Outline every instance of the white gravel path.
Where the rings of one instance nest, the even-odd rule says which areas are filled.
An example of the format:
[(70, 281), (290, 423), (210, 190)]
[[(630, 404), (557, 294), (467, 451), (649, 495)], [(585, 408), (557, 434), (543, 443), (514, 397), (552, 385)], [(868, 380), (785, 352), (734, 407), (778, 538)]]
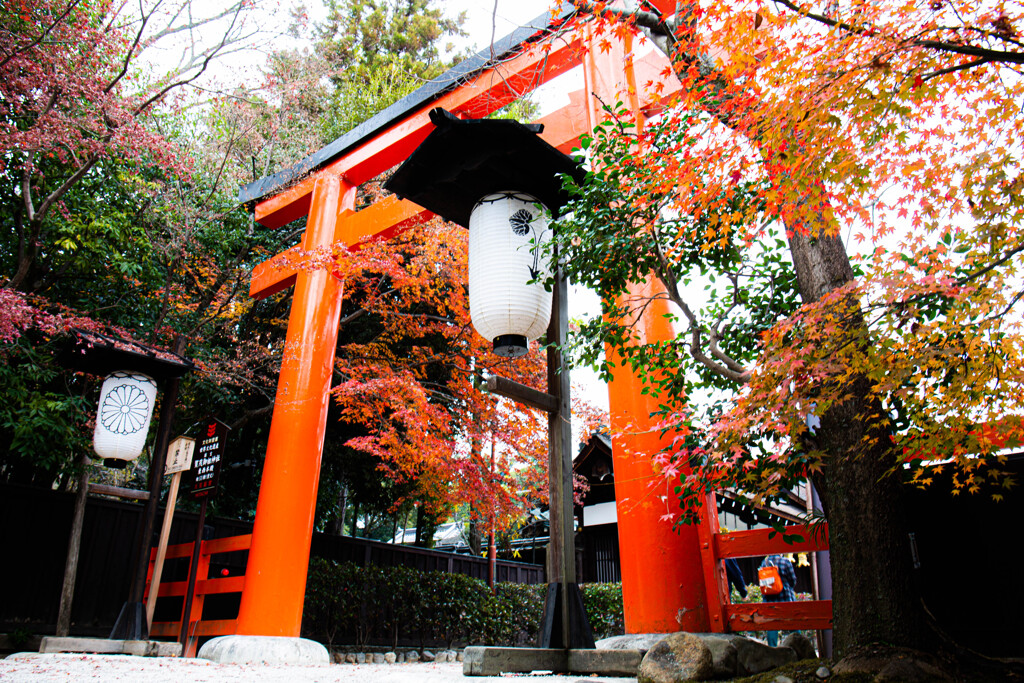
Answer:
[(251, 681), (274, 683), (490, 683), (517, 681), (532, 683), (630, 683), (637, 679), (573, 675), (558, 675), (512, 674), (499, 677), (463, 677), (462, 663), (348, 664), (311, 667), (293, 666), (263, 666), (216, 664), (206, 660), (115, 655), (54, 654), (19, 653), (0, 660), (0, 680), (4, 683), (66, 683), (70, 681), (107, 681), (151, 683), (247, 683)]

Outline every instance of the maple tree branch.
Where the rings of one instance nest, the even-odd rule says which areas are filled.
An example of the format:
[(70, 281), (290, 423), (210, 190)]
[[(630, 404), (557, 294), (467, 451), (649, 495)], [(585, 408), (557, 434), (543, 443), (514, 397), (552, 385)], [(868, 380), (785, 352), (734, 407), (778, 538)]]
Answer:
[(922, 76), (922, 81), (927, 81), (931, 79), (959, 71), (969, 69), (990, 62), (990, 60), (982, 58), (954, 66), (945, 68)]
[[(62, 197), (96, 164), (99, 159), (99, 154), (94, 153), (88, 156), (80, 167), (43, 201), (35, 215), (34, 220), (41, 224), (42, 220), (48, 212), (51, 206)], [(109, 141), (109, 135), (105, 137), (104, 142)]]
[[(970, 45), (959, 45), (943, 41), (920, 39), (905, 41), (891, 35), (892, 40), (914, 47), (921, 47), (939, 51), (981, 58), (985, 62), (995, 62), (1011, 64), (1024, 64), (1024, 52), (997, 50)], [(836, 20), (826, 16), (814, 13), (789, 0), (774, 0), (775, 3), (783, 6), (809, 19), (833, 28), (838, 28), (848, 33), (856, 35), (873, 35), (881, 31), (871, 26), (860, 27)], [(1002, 35), (994, 34), (998, 37), (1002, 39)]]
[(159, 100), (170, 91), (178, 87), (187, 85), (200, 77), (206, 70), (212, 61), (228, 43), (231, 32), (240, 16), (243, 4), (239, 3), (230, 24), (224, 32), (220, 42), (207, 52), (201, 66), (194, 75), (173, 82), (158, 91), (136, 108), (134, 112), (135, 117), (139, 115), (155, 102)]
[(339, 322), (339, 328), (365, 315), (368, 312), (366, 308), (361, 308), (343, 318)]
[(691, 356), (700, 363), (722, 377), (742, 384), (749, 381), (751, 375), (742, 365), (721, 350), (718, 343), (719, 336), (717, 331), (707, 330), (708, 335), (710, 358), (703, 350), (703, 334), (705, 330), (696, 315), (683, 299), (679, 291), (677, 279), (672, 275), (672, 267), (661, 246), (660, 234), (655, 224), (652, 229), (655, 254), (658, 262), (654, 269), (656, 275), (663, 285), (670, 300), (679, 307), (690, 323), (691, 340), (689, 348)]
[(958, 279), (956, 284), (963, 285), (974, 280), (1002, 265), (1018, 254), (1024, 252), (1024, 244), (1009, 250), (999, 258), (989, 263), (975, 271)]
[(1008, 314), (1011, 309), (1024, 297), (1024, 289), (1016, 293), (1008, 304), (1004, 309), (997, 317), (1002, 317)]
[(602, 14), (601, 15), (629, 21), (640, 27), (648, 29), (667, 39), (671, 44), (675, 44), (675, 27), (671, 25), (661, 16), (655, 13), (636, 9), (623, 9), (608, 7), (598, 9), (595, 4), (584, 0), (573, 0), (573, 4), (581, 12), (592, 15)]
[(14, 50), (0, 62), (0, 70), (11, 60), (22, 53), (28, 51), (42, 43), (46, 38), (81, 2), (81, 0), (73, 0), (68, 5), (66, 9), (51, 22), (36, 39), (25, 45)]
[(34, 223), (35, 217), (35, 210), (34, 203), (32, 199), (31, 176), (31, 167), (26, 163), (22, 168), (21, 181), (22, 201), (26, 211), (26, 218), (30, 224)]
[[(108, 84), (103, 91), (105, 94), (109, 94), (117, 84), (126, 74), (140, 42), (146, 26), (153, 13), (146, 13), (141, 0), (140, 1), (140, 12), (141, 22), (130, 47), (126, 51), (121, 70)], [(154, 7), (153, 11), (160, 5), (159, 1)]]
[[(178, 26), (173, 26), (173, 20), (177, 18), (177, 14), (168, 24), (168, 26), (156, 33), (145, 42), (147, 46), (156, 42), (166, 37), (185, 31), (191, 31), (202, 27), (206, 25), (228, 16), (233, 13), (237, 14), (244, 8), (245, 2), (239, 2), (226, 8), (221, 13), (203, 19), (193, 20), (189, 23)], [(186, 5), (181, 5), (183, 10)]]

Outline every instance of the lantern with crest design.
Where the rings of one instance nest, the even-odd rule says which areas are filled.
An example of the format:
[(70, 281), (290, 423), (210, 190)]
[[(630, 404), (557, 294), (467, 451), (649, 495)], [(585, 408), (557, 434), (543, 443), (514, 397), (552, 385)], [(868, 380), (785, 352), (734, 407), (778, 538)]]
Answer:
[(512, 358), (526, 354), (529, 342), (543, 335), (551, 318), (551, 295), (543, 287), (550, 274), (544, 252), (552, 234), (547, 224), (550, 216), (560, 210), (567, 200), (559, 173), (573, 176), (578, 182), (584, 175), (577, 162), (539, 138), (543, 126), (522, 124), (509, 120), (462, 120), (442, 109), (433, 109), (429, 116), (436, 127), (385, 185), (387, 189), (469, 229), (469, 295), (472, 323), (478, 332), (493, 343), (494, 353)]
[(106, 377), (101, 390), (93, 440), (94, 451), (107, 461), (119, 461), (123, 464), (136, 459), (142, 453), (148, 434), (157, 393), (157, 382), (147, 375), (128, 371), (115, 371)]

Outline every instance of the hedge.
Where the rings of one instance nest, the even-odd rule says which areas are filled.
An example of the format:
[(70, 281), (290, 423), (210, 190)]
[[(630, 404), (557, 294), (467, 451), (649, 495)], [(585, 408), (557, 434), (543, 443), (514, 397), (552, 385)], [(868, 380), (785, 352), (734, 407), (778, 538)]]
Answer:
[[(421, 646), (440, 644), (450, 648), (454, 643), (514, 646), (534, 644), (543, 610), (545, 585), (499, 583), (493, 595), (484, 581), (459, 574), (420, 571), (404, 567), (365, 567), (315, 558), (310, 563), (303, 620), (303, 634), (331, 647), (336, 643), (352, 643), (361, 648), (372, 643), (396, 647), (401, 643), (414, 643)], [(583, 601), (597, 639), (623, 633), (621, 584), (582, 584)]]

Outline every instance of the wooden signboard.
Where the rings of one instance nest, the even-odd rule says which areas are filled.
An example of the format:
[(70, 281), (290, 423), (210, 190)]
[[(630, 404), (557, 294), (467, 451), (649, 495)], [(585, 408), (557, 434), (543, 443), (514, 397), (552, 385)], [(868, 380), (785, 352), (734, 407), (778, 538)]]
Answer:
[(198, 440), (190, 471), (190, 493), (193, 498), (205, 498), (213, 495), (216, 491), (226, 444), (227, 426), (215, 419), (211, 419), (202, 427), (201, 435)]

